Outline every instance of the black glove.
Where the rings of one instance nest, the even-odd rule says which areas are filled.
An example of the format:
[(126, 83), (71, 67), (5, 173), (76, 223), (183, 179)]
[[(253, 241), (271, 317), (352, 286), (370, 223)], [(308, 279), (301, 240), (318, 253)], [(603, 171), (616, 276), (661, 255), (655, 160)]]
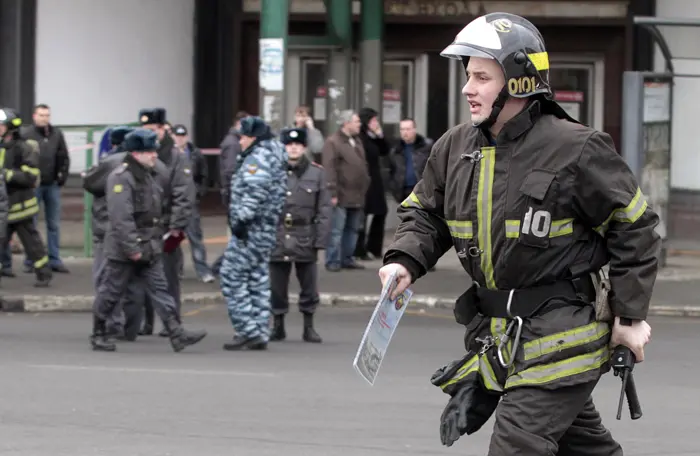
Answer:
[(150, 242), (145, 242), (140, 245), (141, 257), (135, 263), (138, 265), (146, 266), (152, 264), (154, 260), (154, 254), (153, 249)]

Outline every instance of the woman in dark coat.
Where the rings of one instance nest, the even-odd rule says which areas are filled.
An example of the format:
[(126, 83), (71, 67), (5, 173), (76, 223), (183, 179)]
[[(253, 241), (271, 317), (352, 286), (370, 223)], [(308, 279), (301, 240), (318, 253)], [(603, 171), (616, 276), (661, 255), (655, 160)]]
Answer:
[[(378, 112), (370, 108), (362, 108), (359, 113), (361, 124), (361, 131), (359, 135), (363, 145), (368, 169), (371, 181), (370, 186), (366, 194), (364, 211), (365, 213), (364, 222), (361, 226), (356, 246), (355, 257), (364, 260), (369, 260), (382, 257), (385, 225), (388, 210), (381, 168), (381, 158), (388, 155), (390, 148), (384, 137), (378, 117)], [(368, 233), (367, 231), (367, 218), (372, 215)]]

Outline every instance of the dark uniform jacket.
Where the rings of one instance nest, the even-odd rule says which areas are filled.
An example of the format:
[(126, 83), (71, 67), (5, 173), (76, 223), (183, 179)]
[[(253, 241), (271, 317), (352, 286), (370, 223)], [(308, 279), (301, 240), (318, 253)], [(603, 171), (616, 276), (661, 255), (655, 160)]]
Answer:
[(9, 207), (9, 200), (7, 190), (5, 183), (5, 178), (4, 173), (0, 173), (0, 249), (6, 244), (7, 238), (7, 230)]
[(39, 211), (39, 207), (35, 192), (39, 184), (39, 160), (38, 147), (34, 141), (32, 145), (29, 141), (19, 139), (14, 139), (0, 145), (0, 166), (4, 171), (10, 207), (8, 217), (8, 223), (12, 224), (33, 218)]
[(190, 155), (189, 160), (191, 164), (191, 173), (195, 186), (197, 200), (206, 194), (208, 187), (208, 169), (206, 160), (200, 149), (190, 142), (187, 145)]
[(40, 156), (39, 161), (40, 165), (41, 185), (50, 185), (56, 183), (61, 186), (65, 183), (68, 177), (70, 168), (70, 158), (69, 153), (64, 136), (61, 130), (51, 125), (46, 128), (39, 128), (34, 125), (21, 127), (20, 132), (21, 138), (34, 140), (39, 144)]
[[(109, 218), (107, 204), (107, 181), (110, 174), (116, 169), (125, 165), (126, 152), (120, 152), (109, 155), (102, 160), (99, 164), (92, 167), (83, 174), (83, 188), (88, 192), (93, 195), (92, 212), (92, 230), (94, 243), (102, 243), (107, 230)], [(168, 194), (170, 188), (169, 182), (170, 174), (168, 168), (158, 159), (154, 168), (156, 175), (156, 180), (163, 191), (163, 213), (168, 212), (168, 208), (164, 206), (171, 200)], [(169, 228), (163, 220), (162, 228), (164, 234)]]
[(169, 184), (170, 188), (165, 191), (168, 200), (165, 205), (166, 211), (163, 215), (164, 223), (171, 229), (184, 231), (189, 224), (194, 204), (196, 204), (196, 190), (192, 175), (190, 162), (175, 146), (174, 142), (170, 136), (166, 134), (160, 143), (160, 147), (158, 151), (158, 158), (168, 167), (170, 175)]
[(130, 260), (131, 255), (142, 253), (142, 262), (149, 262), (162, 253), (163, 235), (161, 221), (163, 205), (161, 188), (156, 181), (153, 170), (145, 168), (129, 154), (124, 159), (125, 166), (121, 166), (110, 173), (107, 182), (108, 225), (104, 243), (104, 254), (107, 259), (125, 262)]
[(499, 290), (521, 289), (565, 279), (579, 264), (587, 264), (593, 272), (608, 263), (613, 295), (610, 303), (615, 316), (639, 319), (646, 317), (657, 271), (657, 261), (661, 241), (655, 230), (659, 218), (649, 207), (631, 171), (617, 152), (609, 135), (541, 112), (543, 106), (537, 101), (505, 125), (492, 148), (482, 131), (467, 124), (456, 126), (443, 135), (434, 146), (420, 182), (398, 210), (400, 221), (395, 240), (385, 255), (385, 262), (403, 263), (417, 280), (453, 245), (465, 270), (481, 286)]
[(238, 157), (241, 153), (240, 138), (236, 130), (232, 128), (221, 143), (219, 160), (221, 193), (224, 204), (228, 207), (230, 203), (231, 182), (238, 162)]
[(277, 241), (270, 261), (297, 262), (315, 262), (317, 258), (316, 251), (325, 248), (330, 234), (332, 207), (330, 201), (330, 193), (326, 187), (324, 171), (321, 166), (311, 162), (305, 155), (297, 164), (288, 166), (287, 187), (286, 200), (277, 229)]

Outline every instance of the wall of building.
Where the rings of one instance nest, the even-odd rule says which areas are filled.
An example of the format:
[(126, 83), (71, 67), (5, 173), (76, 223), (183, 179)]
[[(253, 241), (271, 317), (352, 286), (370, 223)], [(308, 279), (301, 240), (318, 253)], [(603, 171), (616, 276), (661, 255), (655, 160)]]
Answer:
[(57, 125), (114, 124), (137, 121), (139, 108), (159, 106), (166, 108), (170, 122), (184, 124), (191, 128), (193, 114), (194, 70), (194, 0), (39, 0), (37, 14), (35, 103), (47, 103), (52, 109), (52, 122)]

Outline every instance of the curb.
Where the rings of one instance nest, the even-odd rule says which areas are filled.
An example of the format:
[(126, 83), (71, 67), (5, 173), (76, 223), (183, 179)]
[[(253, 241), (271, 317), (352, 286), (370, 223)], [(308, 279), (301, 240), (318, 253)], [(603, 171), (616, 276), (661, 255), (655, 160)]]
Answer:
[[(85, 295), (52, 296), (30, 295), (23, 296), (7, 296), (2, 298), (0, 304), (3, 312), (88, 312), (92, 310), (94, 296)], [(357, 308), (374, 307), (378, 299), (379, 295), (362, 295), (331, 293), (320, 293), (320, 306), (325, 307)], [(683, 306), (657, 305), (651, 304), (648, 316), (664, 316), (700, 318), (700, 306)], [(223, 298), (220, 292), (200, 292), (182, 294), (182, 306), (198, 306), (219, 305), (223, 306)], [(410, 306), (417, 310), (442, 309), (452, 309), (455, 301), (452, 299), (434, 296), (415, 296), (411, 299)], [(290, 294), (290, 305), (296, 305), (299, 296)]]

